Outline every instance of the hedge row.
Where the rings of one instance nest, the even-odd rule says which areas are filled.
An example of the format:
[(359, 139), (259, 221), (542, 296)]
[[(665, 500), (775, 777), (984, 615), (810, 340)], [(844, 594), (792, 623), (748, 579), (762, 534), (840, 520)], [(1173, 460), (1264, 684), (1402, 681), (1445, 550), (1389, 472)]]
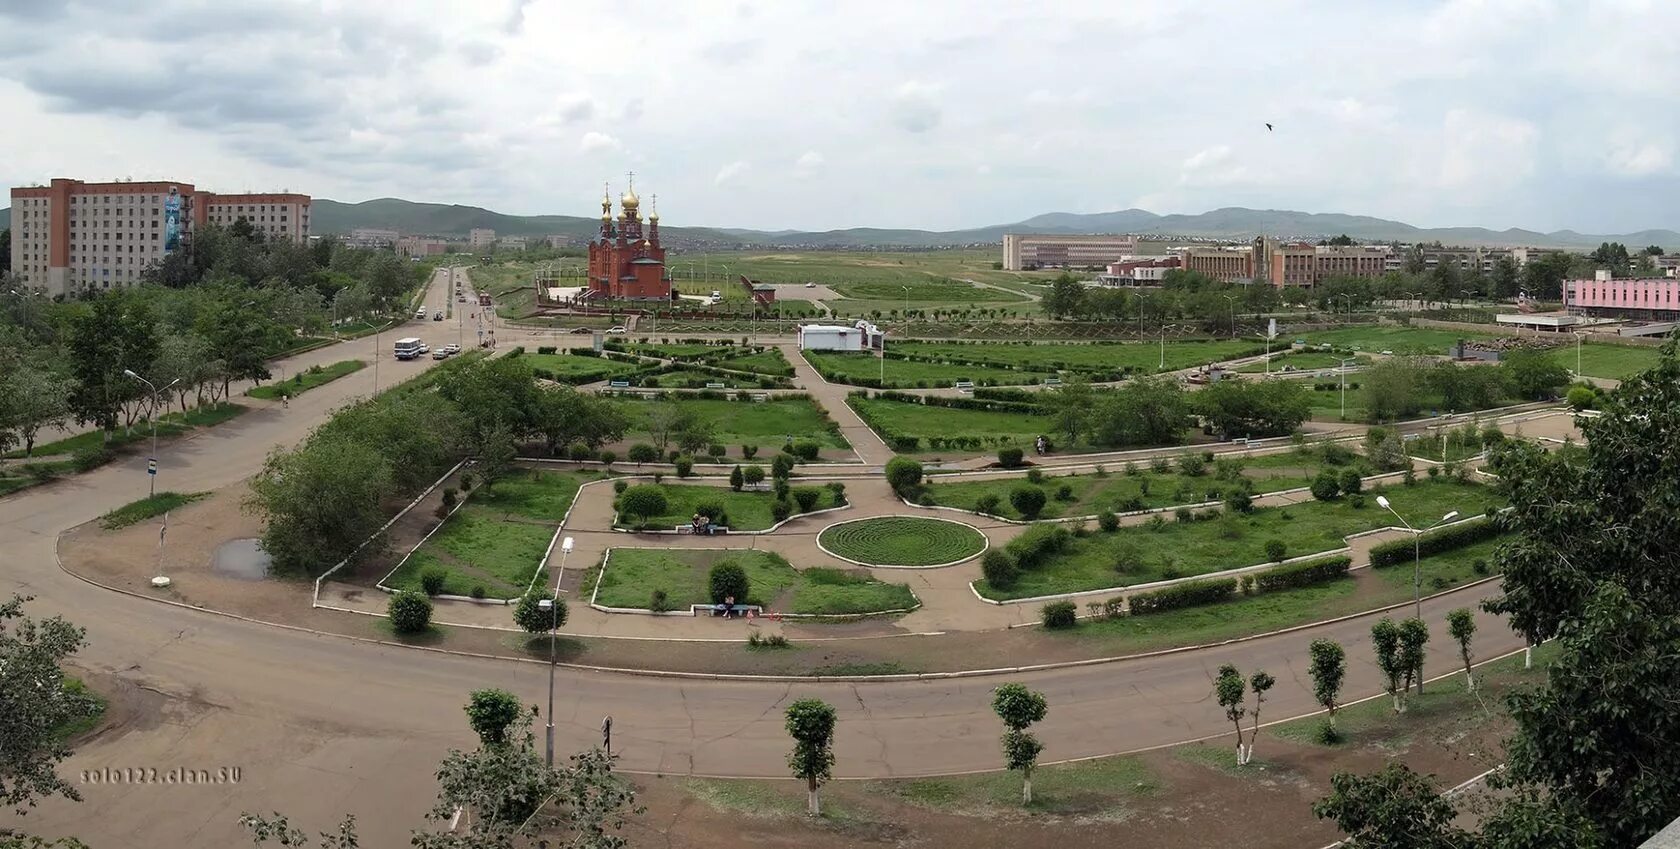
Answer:
[(919, 395), (888, 390), (876, 392), (874, 397), (878, 399), (956, 409), (1002, 412), (1019, 412), (1037, 414), (1042, 414), (1044, 410), (1038, 403), (990, 400), (977, 398)]
[(1494, 521), (1482, 518), (1447, 526), (1422, 535), (1415, 548), (1413, 539), (1396, 540), (1374, 546), (1370, 552), (1370, 562), (1373, 567), (1380, 568), (1411, 562), (1415, 555), (1427, 556), (1457, 549), (1495, 537), (1500, 531)]
[(1227, 578), (1184, 582), (1159, 589), (1130, 596), (1130, 612), (1135, 615), (1154, 613), (1221, 602), (1236, 594), (1237, 581)]
[(1264, 571), (1251, 578), (1253, 589), (1261, 592), (1309, 586), (1330, 581), (1347, 574), (1351, 566), (1351, 557), (1340, 555), (1299, 562)]

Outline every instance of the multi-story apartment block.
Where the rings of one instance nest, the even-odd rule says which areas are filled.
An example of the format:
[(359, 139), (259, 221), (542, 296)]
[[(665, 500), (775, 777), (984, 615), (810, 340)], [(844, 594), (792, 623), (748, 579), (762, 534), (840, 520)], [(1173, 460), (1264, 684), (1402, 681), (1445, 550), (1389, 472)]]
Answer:
[(13, 188), (12, 272), (26, 286), (59, 295), (131, 285), (139, 281), (146, 268), (189, 243), (192, 229), (208, 225), (228, 226), (242, 218), (269, 237), (305, 241), (309, 235), (309, 196), (296, 194), (215, 195), (178, 181), (91, 183), (57, 177), (47, 186)]
[(1137, 238), (1125, 235), (1077, 235), (1005, 234), (1003, 241), (1003, 265), (1006, 270), (1021, 270), (1048, 267), (1101, 268), (1135, 254), (1137, 249)]
[(1264, 280), (1274, 286), (1313, 286), (1330, 278), (1348, 276), (1374, 278), (1384, 274), (1392, 258), (1392, 251), (1385, 246), (1332, 246), (1280, 241), (1262, 236), (1248, 246), (1192, 247), (1184, 249), (1184, 267), (1225, 282)]
[(493, 229), (483, 228), (473, 228), (469, 231), (468, 240), (469, 247), (474, 250), (489, 247), (496, 243), (496, 234)]
[(413, 257), (420, 257), (447, 254), (448, 246), (446, 240), (419, 236), (404, 236), (395, 240), (395, 250), (400, 256)]
[(571, 243), (572, 237), (564, 234), (551, 234), (544, 237), (547, 247), (554, 249), (560, 249), (568, 247)]
[(397, 230), (370, 228), (353, 228), (344, 240), (345, 246), (368, 249), (391, 247), (397, 244), (402, 235)]
[(524, 250), (527, 246), (527, 238), (523, 236), (504, 236), (499, 239), (497, 243), (499, 247), (517, 250)]

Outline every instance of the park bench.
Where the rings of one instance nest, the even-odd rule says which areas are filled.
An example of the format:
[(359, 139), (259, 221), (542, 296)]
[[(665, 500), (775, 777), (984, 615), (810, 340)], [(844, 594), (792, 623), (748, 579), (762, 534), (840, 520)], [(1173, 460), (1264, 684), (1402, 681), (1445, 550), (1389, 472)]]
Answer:
[(706, 385), (706, 389), (711, 390), (721, 390), (727, 388), (726, 384), (719, 382), (708, 382)]
[(695, 615), (725, 616), (730, 618), (739, 617), (744, 617), (749, 613), (756, 615), (762, 615), (763, 611), (761, 605), (741, 604), (728, 605), (720, 604), (693, 604), (690, 611)]
[(752, 400), (755, 402), (765, 402), (769, 401), (770, 397), (767, 393), (757, 393), (752, 396)]
[(610, 388), (619, 389), (629, 388), (630, 384), (628, 380), (612, 380), (609, 383)]
[(1063, 384), (1059, 377), (1047, 377), (1044, 381), (1044, 386), (1049, 387), (1059, 387)]
[[(674, 530), (680, 535), (691, 535), (696, 533), (694, 526), (690, 524), (685, 524), (674, 526)], [(712, 525), (710, 535), (724, 535), (730, 532), (728, 526)]]
[(971, 393), (974, 388), (973, 382), (970, 380), (956, 380), (953, 387), (960, 392)]

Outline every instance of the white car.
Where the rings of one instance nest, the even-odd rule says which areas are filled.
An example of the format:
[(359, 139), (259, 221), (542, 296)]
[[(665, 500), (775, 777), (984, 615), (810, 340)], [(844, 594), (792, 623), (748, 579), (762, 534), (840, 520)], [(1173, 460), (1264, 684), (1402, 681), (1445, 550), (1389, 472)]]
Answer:
[(421, 309), (416, 311), (414, 318), (418, 320), (424, 320), (427, 316), (425, 309)]
[(418, 352), (423, 355), (429, 353), (430, 349), (428, 345), (424, 343), (421, 343), (418, 348)]
[(805, 288), (815, 288), (816, 284), (813, 282), (808, 282), (805, 284)]
[(454, 343), (450, 343), (445, 345), (443, 350), (447, 351), (451, 355), (459, 353), (461, 349), (459, 345)]
[(625, 326), (613, 326), (605, 331), (606, 334), (615, 335), (622, 335), (627, 332)]

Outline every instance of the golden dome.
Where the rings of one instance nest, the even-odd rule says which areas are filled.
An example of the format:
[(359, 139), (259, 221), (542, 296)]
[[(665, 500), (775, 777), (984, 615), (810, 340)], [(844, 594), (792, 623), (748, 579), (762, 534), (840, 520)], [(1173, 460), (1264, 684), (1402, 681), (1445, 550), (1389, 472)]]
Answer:
[(635, 210), (639, 205), (639, 200), (632, 187), (625, 192), (621, 198), (621, 205), (627, 210)]

